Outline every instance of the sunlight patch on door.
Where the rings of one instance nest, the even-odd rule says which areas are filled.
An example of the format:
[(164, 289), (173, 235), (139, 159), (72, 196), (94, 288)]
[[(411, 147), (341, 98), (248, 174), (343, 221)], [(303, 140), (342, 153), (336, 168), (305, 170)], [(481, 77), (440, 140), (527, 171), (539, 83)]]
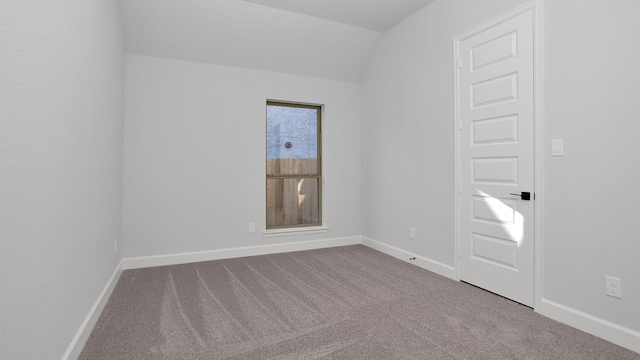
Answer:
[[(500, 226), (504, 232), (508, 235), (510, 241), (515, 242), (519, 247), (524, 237), (524, 216), (518, 211), (517, 206), (518, 202), (510, 199), (500, 199), (478, 190), (478, 192), (481, 196), (473, 196), (474, 202), (474, 219), (476, 216), (476, 204), (479, 204), (477, 217), (486, 220), (493, 220), (496, 226)], [(477, 202), (478, 198), (482, 202)]]
[(473, 202), (472, 209), (473, 219), (478, 220), (482, 220), (502, 224), (515, 224), (516, 222), (517, 202), (510, 199), (499, 199), (491, 197), (472, 195)]

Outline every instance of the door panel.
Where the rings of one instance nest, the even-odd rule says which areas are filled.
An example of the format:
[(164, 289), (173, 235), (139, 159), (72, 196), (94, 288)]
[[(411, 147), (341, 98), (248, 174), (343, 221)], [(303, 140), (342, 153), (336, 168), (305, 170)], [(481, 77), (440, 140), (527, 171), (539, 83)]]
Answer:
[(518, 268), (518, 254), (517, 245), (513, 242), (500, 238), (472, 233), (472, 257), (478, 260), (486, 261), (494, 265), (503, 266), (517, 270)]
[(486, 158), (478, 157), (472, 159), (472, 181), (475, 183), (493, 183), (491, 184), (503, 183), (518, 184), (518, 157), (500, 157)]
[(515, 224), (517, 219), (517, 213), (518, 209), (516, 200), (512, 199), (488, 197), (476, 195), (472, 196), (473, 202), (472, 208), (473, 220), (478, 221), (487, 221), (497, 223), (501, 225), (506, 224)]
[(460, 279), (529, 306), (533, 306), (533, 245), (534, 213), (533, 201), (525, 201), (514, 195), (523, 191), (534, 192), (534, 153), (533, 132), (534, 128), (533, 27), (533, 11), (529, 10), (496, 24), (458, 42), (460, 61), (458, 72), (458, 111), (460, 124), (459, 147), (459, 174), (460, 188), (459, 209)]
[(475, 83), (471, 85), (472, 89), (472, 100), (473, 108), (484, 106), (500, 104), (504, 102), (517, 100), (518, 81), (517, 74), (508, 74), (495, 78)]
[(471, 49), (471, 72), (482, 69), (484, 67), (497, 64), (515, 58), (517, 55), (517, 32), (512, 32), (489, 40), (486, 43), (478, 45), (475, 48)]
[(518, 140), (518, 133), (517, 129), (518, 121), (517, 115), (510, 115), (473, 121), (471, 124), (471, 136), (472, 142), (471, 146), (484, 145), (507, 142), (516, 143)]

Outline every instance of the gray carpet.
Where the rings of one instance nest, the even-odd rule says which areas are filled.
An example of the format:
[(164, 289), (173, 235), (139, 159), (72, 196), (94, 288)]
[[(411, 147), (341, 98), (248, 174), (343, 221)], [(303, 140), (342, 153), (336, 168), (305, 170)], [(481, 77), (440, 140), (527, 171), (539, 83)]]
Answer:
[(617, 359), (640, 359), (640, 355), (537, 314), (533, 310), (467, 284), (452, 281), (363, 246), (354, 246), (124, 271), (111, 297), (84, 348), (80, 359), (129, 359), (133, 360), (152, 359), (436, 359)]

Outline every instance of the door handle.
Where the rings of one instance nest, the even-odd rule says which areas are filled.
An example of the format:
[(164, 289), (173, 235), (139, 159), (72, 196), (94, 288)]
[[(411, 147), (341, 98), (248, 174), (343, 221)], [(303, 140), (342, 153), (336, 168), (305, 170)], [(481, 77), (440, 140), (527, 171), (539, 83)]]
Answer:
[(531, 198), (530, 192), (521, 192), (520, 194), (512, 193), (509, 194), (511, 195), (520, 196), (522, 200), (525, 200), (530, 201), (530, 197)]

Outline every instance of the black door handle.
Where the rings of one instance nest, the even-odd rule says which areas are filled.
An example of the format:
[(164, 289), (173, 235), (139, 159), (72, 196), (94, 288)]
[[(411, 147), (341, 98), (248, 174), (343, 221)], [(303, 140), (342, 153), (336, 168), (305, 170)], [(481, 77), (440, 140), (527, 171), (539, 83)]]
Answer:
[(530, 192), (521, 192), (520, 194), (512, 193), (510, 193), (511, 195), (520, 196), (522, 200), (525, 200), (530, 201)]

